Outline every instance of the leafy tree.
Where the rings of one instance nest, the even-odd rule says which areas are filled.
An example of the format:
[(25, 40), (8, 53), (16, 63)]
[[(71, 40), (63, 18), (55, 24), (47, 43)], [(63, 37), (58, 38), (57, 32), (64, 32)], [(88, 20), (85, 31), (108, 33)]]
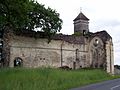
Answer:
[(0, 30), (3, 30), (7, 27), (12, 27), (13, 30), (35, 30), (36, 28), (40, 28), (41, 31), (45, 32), (48, 36), (49, 39), (50, 37), (50, 36), (61, 30), (62, 26), (62, 21), (59, 17), (59, 14), (54, 10), (49, 7), (46, 9), (44, 6), (33, 0), (0, 0)]
[[(60, 31), (62, 25), (62, 21), (59, 17), (59, 14), (54, 10), (50, 8), (45, 8), (45, 6), (38, 3), (33, 0), (0, 0), (0, 32), (3, 31), (14, 30), (14, 31), (21, 30), (34, 30), (39, 27), (42, 32), (45, 32), (45, 34), (48, 38), (49, 42), (51, 38), (51, 35), (53, 35), (57, 32)], [(8, 38), (4, 40), (3, 54), (4, 60), (2, 58), (2, 66), (8, 66), (9, 64), (9, 47), (7, 46), (8, 44), (9, 37), (6, 37)]]

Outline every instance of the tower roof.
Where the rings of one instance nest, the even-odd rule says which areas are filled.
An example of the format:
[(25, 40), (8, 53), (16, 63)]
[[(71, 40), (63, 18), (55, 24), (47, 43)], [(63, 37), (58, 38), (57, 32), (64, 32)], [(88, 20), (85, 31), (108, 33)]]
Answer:
[(87, 20), (88, 21), (89, 20), (81, 11), (79, 14), (73, 21), (80, 20)]

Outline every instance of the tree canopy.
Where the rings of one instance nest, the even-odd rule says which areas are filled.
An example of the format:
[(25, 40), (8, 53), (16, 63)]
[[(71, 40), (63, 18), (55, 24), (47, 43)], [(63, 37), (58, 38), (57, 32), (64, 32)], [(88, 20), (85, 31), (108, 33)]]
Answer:
[(57, 32), (61, 30), (62, 26), (62, 21), (59, 17), (59, 13), (58, 13), (54, 10), (49, 7), (47, 8), (46, 9), (44, 5), (40, 4), (36, 1), (32, 0), (0, 0), (0, 30), (3, 30), (6, 26), (10, 26), (11, 27), (15, 30), (35, 30), (36, 28), (40, 28), (40, 30), (46, 33), (47, 33), (48, 36), (52, 35), (50, 34), (55, 34)]

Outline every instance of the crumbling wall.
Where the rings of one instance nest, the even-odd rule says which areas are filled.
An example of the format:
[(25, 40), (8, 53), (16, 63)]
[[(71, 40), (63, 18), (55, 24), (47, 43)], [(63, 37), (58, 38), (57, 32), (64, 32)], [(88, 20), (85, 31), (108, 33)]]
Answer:
[(89, 53), (90, 57), (89, 55), (90, 59), (90, 67), (95, 68), (104, 68), (105, 69), (106, 68), (105, 64), (106, 66), (106, 57), (104, 56), (106, 56), (104, 44), (102, 40), (98, 37), (94, 37), (90, 42)]
[[(76, 63), (75, 68), (80, 68), (80, 66), (84, 67), (84, 65), (80, 65), (84, 62), (81, 63), (81, 61), (85, 61), (84, 55), (80, 53), (82, 53), (87, 54), (87, 49), (84, 45), (76, 44), (72, 44), (65, 41), (59, 40), (53, 40), (49, 43), (48, 44), (47, 39), (40, 39), (42, 38), (36, 39), (32, 37), (16, 36), (14, 36), (10, 43), (10, 67), (14, 67), (14, 61), (16, 57), (20, 57), (23, 61), (23, 67), (42, 67), (40, 66), (49, 67), (54, 67), (69, 66), (71, 68), (75, 67), (73, 65), (74, 61)], [(78, 52), (79, 58), (79, 62), (77, 61), (76, 60), (76, 49), (80, 50)]]
[(107, 66), (106, 64), (107, 68), (107, 72), (113, 74), (114, 74), (114, 53), (112, 40), (111, 38), (110, 40), (106, 42), (106, 58)]

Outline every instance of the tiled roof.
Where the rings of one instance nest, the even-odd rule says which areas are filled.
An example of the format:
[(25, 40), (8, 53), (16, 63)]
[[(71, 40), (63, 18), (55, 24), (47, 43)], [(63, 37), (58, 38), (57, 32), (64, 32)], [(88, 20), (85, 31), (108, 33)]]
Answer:
[(72, 21), (81, 20), (87, 20), (88, 21), (89, 20), (81, 11), (80, 14)]

